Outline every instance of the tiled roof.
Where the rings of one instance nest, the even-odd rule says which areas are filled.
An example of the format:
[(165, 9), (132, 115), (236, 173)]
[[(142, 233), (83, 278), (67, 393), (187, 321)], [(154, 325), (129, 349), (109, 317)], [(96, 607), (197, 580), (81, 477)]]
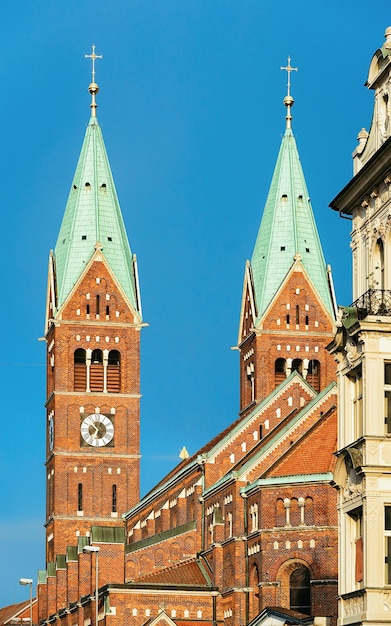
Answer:
[(337, 411), (334, 406), (295, 444), (267, 471), (264, 477), (283, 476), (288, 476), (306, 474), (326, 473), (333, 470), (336, 460), (334, 454), (337, 448)]
[[(16, 623), (20, 624), (23, 614), (27, 619), (29, 616), (29, 608), (30, 606), (29, 601), (22, 602), (6, 606), (7, 607), (0, 608), (0, 626)], [(33, 603), (36, 604), (36, 599), (33, 599)]]
[(203, 567), (200, 564), (198, 560), (193, 559), (188, 561), (173, 565), (160, 571), (151, 573), (136, 580), (135, 582), (152, 583), (179, 586), (177, 585), (194, 586), (198, 587), (203, 586), (210, 588), (211, 584), (211, 581)]
[(249, 626), (257, 626), (258, 623), (264, 623), (267, 616), (270, 620), (274, 617), (285, 618), (285, 624), (298, 625), (308, 625), (314, 623), (314, 617), (306, 615), (293, 610), (282, 607), (276, 606), (272, 606), (270, 607), (266, 607), (262, 610), (260, 614), (255, 617), (249, 624)]
[[(288, 386), (293, 383), (295, 378), (299, 378), (302, 384), (311, 389), (307, 382), (295, 371), (287, 378), (263, 400), (258, 404), (254, 408), (250, 413), (245, 416), (241, 416), (221, 432), (212, 439), (194, 454), (187, 459), (183, 460), (177, 465), (149, 492), (142, 498), (141, 503), (155, 493), (177, 475), (188, 467), (199, 457), (209, 453), (239, 428), (241, 423), (244, 425), (257, 413), (261, 410), (263, 405), (267, 404), (271, 399), (279, 394)], [(260, 446), (256, 446), (245, 458), (248, 459)], [(264, 438), (261, 443), (263, 445), (269, 438)], [(239, 460), (238, 466), (243, 465)], [(271, 434), (275, 433), (274, 429)]]

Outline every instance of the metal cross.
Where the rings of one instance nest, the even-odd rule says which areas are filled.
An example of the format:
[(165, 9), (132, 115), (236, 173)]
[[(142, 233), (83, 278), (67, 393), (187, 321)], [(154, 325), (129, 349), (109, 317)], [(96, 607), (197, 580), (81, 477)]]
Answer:
[(288, 76), (287, 87), (287, 95), (290, 96), (290, 90), (291, 84), (290, 79), (290, 75), (292, 71), (298, 71), (298, 68), (296, 67), (292, 67), (290, 61), (291, 63), (291, 58), (292, 57), (288, 56), (288, 65), (285, 67), (281, 66), (280, 69), (283, 70), (287, 71)]
[(95, 45), (92, 45), (92, 53), (89, 55), (85, 54), (85, 58), (90, 58), (92, 61), (92, 83), (95, 83), (95, 60), (97, 59), (101, 59), (104, 57), (101, 55), (96, 55), (95, 52)]

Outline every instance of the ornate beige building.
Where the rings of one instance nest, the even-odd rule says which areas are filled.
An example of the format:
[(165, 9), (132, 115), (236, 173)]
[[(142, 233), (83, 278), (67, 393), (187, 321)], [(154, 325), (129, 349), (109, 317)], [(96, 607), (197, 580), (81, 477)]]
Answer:
[(337, 335), (330, 348), (337, 359), (340, 400), (338, 436), (338, 460), (334, 477), (339, 496), (340, 539), (339, 544), (339, 624), (382, 624), (391, 620), (391, 123), (391, 28), (387, 28), (384, 46), (376, 51), (371, 62), (366, 86), (374, 91), (374, 112), (369, 134), (364, 128), (358, 135), (359, 144), (353, 155), (354, 177), (330, 204), (343, 217), (352, 219), (353, 285), (354, 304), (340, 310)]

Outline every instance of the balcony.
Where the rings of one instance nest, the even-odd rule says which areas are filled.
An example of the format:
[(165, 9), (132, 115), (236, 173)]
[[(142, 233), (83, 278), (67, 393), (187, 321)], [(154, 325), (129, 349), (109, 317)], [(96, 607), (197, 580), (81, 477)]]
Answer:
[(351, 308), (355, 308), (357, 311), (357, 320), (364, 320), (368, 315), (391, 316), (391, 290), (374, 289), (370, 289), (352, 303)]

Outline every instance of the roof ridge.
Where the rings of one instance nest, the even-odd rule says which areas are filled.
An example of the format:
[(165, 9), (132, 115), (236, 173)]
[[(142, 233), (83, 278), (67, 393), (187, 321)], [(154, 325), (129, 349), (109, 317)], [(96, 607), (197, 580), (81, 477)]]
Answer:
[[(331, 391), (336, 387), (336, 383), (332, 381), (332, 383), (306, 404), (294, 417), (291, 429), (297, 429), (301, 421), (310, 418), (318, 403), (324, 402)], [(275, 449), (281, 446), (283, 442), (283, 438), (281, 437), (276, 441), (274, 447), (271, 440), (269, 449), (265, 452), (265, 456), (261, 457), (261, 450), (258, 451), (259, 458), (254, 460), (254, 467), (262, 461), (267, 459)], [(286, 427), (289, 432), (289, 426), (287, 422)], [(243, 472), (252, 471), (252, 469), (248, 469)], [(247, 463), (250, 464), (251, 460)], [(279, 432), (276, 433), (278, 436)]]
[(254, 407), (252, 411), (244, 416), (240, 416), (233, 422), (187, 459), (181, 461), (164, 476), (158, 484), (153, 487), (153, 489), (143, 496), (137, 506), (141, 505), (144, 500), (150, 498), (171, 481), (177, 475), (184, 471), (197, 461), (197, 458), (209, 452), (211, 457), (213, 448), (222, 443), (223, 439), (243, 421), (243, 423), (249, 423), (253, 419), (255, 420), (259, 411), (264, 409), (267, 404), (275, 400), (275, 397), (284, 389), (293, 383), (295, 378), (299, 379), (299, 383), (306, 387), (309, 392), (314, 394), (314, 389), (297, 371), (293, 371), (290, 375), (279, 384), (267, 397), (263, 399)]

